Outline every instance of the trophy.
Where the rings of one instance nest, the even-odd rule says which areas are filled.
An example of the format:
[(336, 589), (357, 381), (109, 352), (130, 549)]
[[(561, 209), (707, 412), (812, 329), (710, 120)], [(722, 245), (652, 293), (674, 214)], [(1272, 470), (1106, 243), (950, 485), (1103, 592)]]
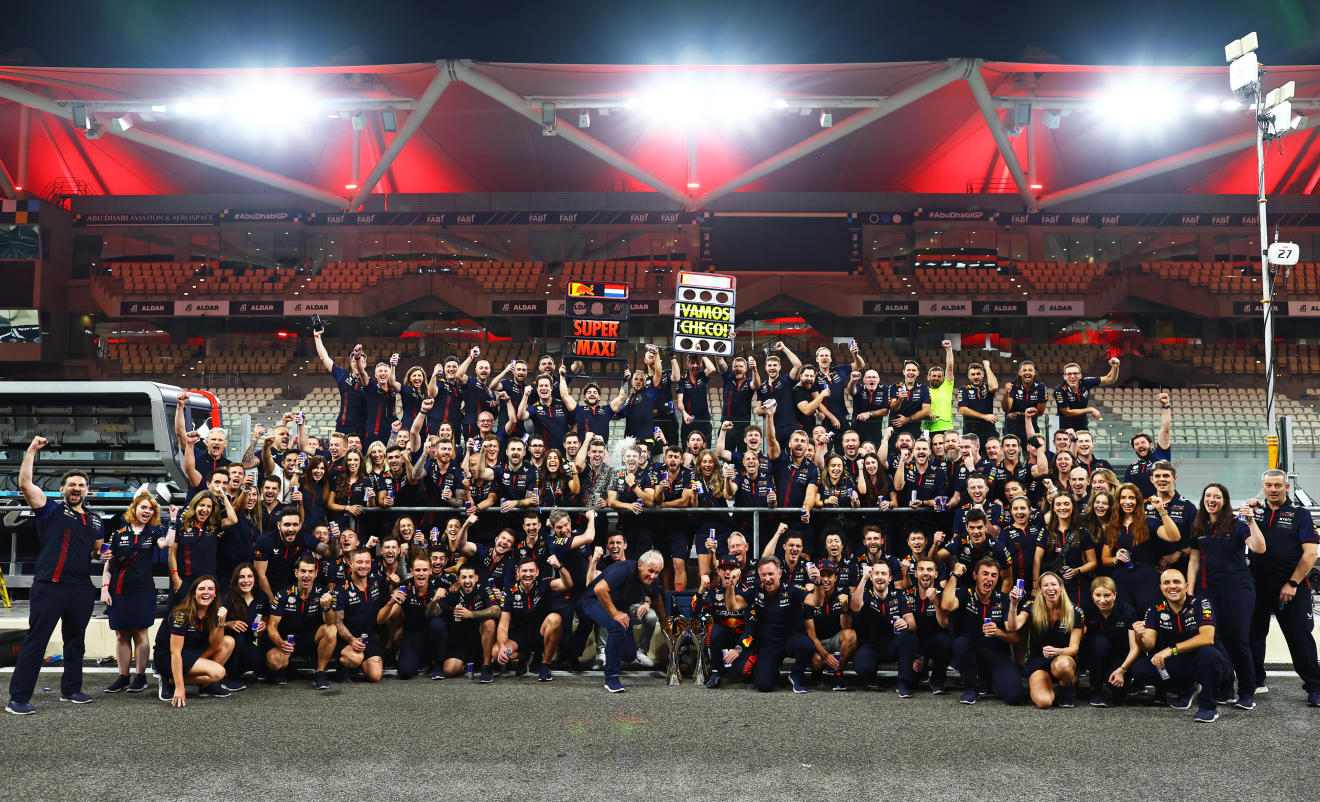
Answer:
[(688, 621), (686, 635), (692, 642), (696, 651), (696, 660), (693, 671), (693, 677), (703, 683), (709, 680), (711, 671), (707, 646), (707, 638), (713, 618), (709, 613), (698, 617), (694, 617)]
[(682, 641), (689, 635), (687, 619), (680, 616), (668, 618), (663, 628), (663, 632), (669, 645), (669, 662), (667, 674), (667, 685), (676, 686), (681, 684), (681, 673), (679, 661), (679, 652)]

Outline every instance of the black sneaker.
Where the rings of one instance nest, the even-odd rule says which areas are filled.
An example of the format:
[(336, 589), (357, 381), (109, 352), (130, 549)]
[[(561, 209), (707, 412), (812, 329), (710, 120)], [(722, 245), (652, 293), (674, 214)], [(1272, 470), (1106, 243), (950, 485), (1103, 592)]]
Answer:
[(130, 684), (130, 679), (128, 675), (121, 674), (117, 676), (115, 680), (103, 691), (106, 693), (116, 693), (127, 690)]
[(325, 671), (316, 671), (314, 679), (314, 687), (318, 690), (327, 690), (329, 687), (329, 683)]
[(222, 685), (218, 683), (211, 683), (201, 688), (198, 695), (202, 697), (227, 698), (232, 693)]
[(493, 674), (491, 666), (487, 665), (483, 665), (481, 668), (478, 682), (482, 684), (493, 683)]
[(711, 689), (715, 689), (719, 687), (721, 678), (718, 671), (712, 671), (710, 677), (705, 684), (705, 687)]
[(430, 674), (430, 680), (444, 680), (445, 676), (442, 667), (436, 666), (431, 669)]
[(146, 677), (142, 673), (138, 673), (133, 676), (132, 680), (126, 690), (127, 693), (138, 693), (146, 690), (148, 686)]
[(174, 686), (172, 682), (162, 677), (159, 684), (158, 697), (161, 701), (170, 702), (174, 694)]
[(342, 666), (336, 670), (336, 674), (335, 681), (340, 684), (348, 684), (353, 681), (351, 674), (348, 668)]

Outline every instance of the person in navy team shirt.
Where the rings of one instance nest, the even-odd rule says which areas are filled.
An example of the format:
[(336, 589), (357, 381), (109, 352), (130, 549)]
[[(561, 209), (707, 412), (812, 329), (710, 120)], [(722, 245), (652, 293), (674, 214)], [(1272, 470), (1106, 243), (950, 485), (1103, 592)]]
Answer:
[(967, 372), (968, 383), (962, 386), (959, 390), (956, 406), (963, 419), (963, 434), (976, 434), (980, 442), (985, 443), (991, 438), (999, 436), (997, 426), (999, 418), (994, 412), (993, 404), (999, 385), (988, 360), (982, 360), (979, 364), (975, 363), (969, 365)]
[(743, 431), (751, 423), (752, 403), (760, 384), (760, 378), (756, 368), (755, 358), (735, 357), (729, 364), (720, 356), (716, 364), (723, 377), (722, 388), (721, 415), (723, 422), (730, 425), (725, 441), (728, 449), (732, 451), (743, 451)]
[(659, 551), (649, 550), (640, 555), (637, 560), (618, 560), (602, 570), (591, 580), (580, 603), (579, 610), (607, 633), (604, 664), (605, 688), (613, 694), (626, 691), (620, 680), (622, 662), (631, 662), (638, 652), (631, 630), (634, 617), (640, 620), (653, 608), (662, 627), (668, 622), (658, 580), (664, 565), (664, 557)]
[(157, 654), (156, 667), (162, 678), (158, 697), (178, 708), (186, 707), (186, 684), (197, 684), (202, 696), (226, 697), (231, 693), (218, 684), (225, 676), (225, 665), (235, 645), (233, 638), (225, 634), (227, 610), (221, 606), (214, 576), (200, 576), (190, 584), (183, 600), (174, 609), (164, 627), (168, 629), (168, 651)]
[(1193, 719), (1199, 723), (1213, 723), (1219, 717), (1216, 693), (1224, 678), (1231, 670), (1223, 653), (1215, 644), (1217, 623), (1215, 611), (1208, 599), (1190, 594), (1183, 574), (1175, 569), (1168, 569), (1160, 577), (1161, 600), (1149, 608), (1143, 619), (1133, 623), (1139, 644), (1146, 654), (1135, 663), (1132, 672), (1133, 682), (1155, 687), (1158, 692), (1173, 691), (1176, 696), (1169, 706), (1183, 711), (1192, 707), (1194, 695), (1199, 708)]
[(1290, 489), (1287, 474), (1281, 470), (1269, 470), (1263, 474), (1261, 484), (1264, 503), (1255, 508), (1255, 519), (1265, 538), (1266, 548), (1263, 553), (1252, 555), (1251, 565), (1255, 581), (1256, 599), (1251, 624), (1250, 640), (1259, 693), (1264, 692), (1264, 668), (1265, 646), (1271, 615), (1276, 619), (1287, 643), (1293, 666), (1302, 682), (1310, 707), (1320, 707), (1320, 665), (1317, 661), (1317, 647), (1313, 633), (1312, 596), (1314, 592), (1308, 577), (1316, 562), (1320, 544), (1311, 513), (1292, 502), (1288, 495)]
[(814, 642), (803, 630), (804, 605), (819, 579), (818, 569), (814, 566), (808, 570), (808, 582), (805, 587), (788, 584), (785, 579), (781, 561), (775, 556), (763, 556), (756, 565), (758, 584), (741, 587), (736, 594), (726, 597), (726, 606), (732, 613), (751, 608), (752, 612), (745, 637), (739, 644), (742, 650), (754, 650), (757, 660), (752, 671), (753, 686), (760, 692), (771, 692), (777, 683), (781, 663), (786, 656), (794, 660), (788, 677), (794, 693), (806, 693), (805, 672), (810, 666), (814, 649)]
[[(148, 493), (137, 495), (122, 516), (122, 523), (112, 531), (107, 540), (111, 549), (103, 575), (101, 599), (107, 606), (110, 628), (117, 635), (116, 652), (119, 676), (104, 691), (110, 693), (125, 691), (135, 694), (146, 689), (146, 671), (150, 649), (147, 633), (155, 618), (156, 595), (152, 571), (152, 558), (158, 545), (164, 544), (166, 535), (159, 516), (159, 505)], [(136, 648), (136, 671), (133, 679), (129, 678), (130, 660)], [(171, 512), (171, 520), (178, 511), (175, 507)]]
[[(797, 414), (792, 399), (792, 387), (799, 377), (801, 366), (797, 357), (777, 340), (772, 347), (779, 354), (770, 354), (765, 359), (766, 378), (756, 390), (757, 414), (773, 417), (774, 427), (779, 433), (790, 433), (797, 428)], [(790, 362), (791, 367), (787, 377), (782, 375), (781, 355)]]
[(32, 481), (36, 454), (48, 444), (47, 438), (36, 436), (26, 450), (19, 470), (18, 485), (25, 501), (35, 513), (39, 547), (30, 598), (29, 628), (19, 652), (10, 684), (7, 711), (17, 715), (29, 715), (36, 712), (30, 702), (47, 644), (57, 624), (62, 628), (64, 662), (60, 699), (77, 704), (90, 703), (94, 699), (82, 691), (82, 663), (85, 650), (85, 634), (95, 599), (90, 577), (90, 561), (99, 554), (104, 537), (103, 523), (98, 514), (85, 511), (83, 504), (88, 492), (87, 474), (78, 470), (67, 471), (60, 482), (61, 501), (52, 500)]
[(707, 444), (712, 441), (712, 423), (708, 400), (709, 378), (717, 372), (715, 366), (708, 357), (689, 355), (686, 372), (680, 372), (678, 356), (671, 358), (671, 375), (677, 386), (675, 412), (681, 419), (680, 436), (685, 442), (693, 431), (701, 432)]
[[(1240, 709), (1253, 709), (1257, 683), (1249, 642), (1251, 617), (1255, 601), (1255, 588), (1243, 545), (1254, 555), (1265, 553), (1266, 542), (1250, 507), (1244, 505), (1234, 517), (1227, 488), (1220, 483), (1210, 483), (1203, 491), (1200, 507), (1192, 525), (1192, 549), (1189, 561), (1188, 586), (1190, 594), (1200, 589), (1200, 595), (1210, 600), (1217, 614), (1216, 640), (1234, 665), (1225, 687), (1219, 690), (1217, 696), (1223, 701), (1233, 698)], [(1231, 683), (1234, 673), (1237, 678), (1237, 695), (1233, 696)]]
[(361, 668), (364, 678), (369, 682), (377, 682), (382, 678), (383, 664), (378, 628), (386, 623), (388, 612), (384, 608), (388, 589), (383, 579), (372, 571), (372, 555), (367, 549), (357, 549), (349, 557), (351, 573), (337, 590), (334, 604), (336, 632), (339, 640), (339, 659), (341, 667), (341, 680), (346, 679), (347, 670)]
[(1033, 362), (1024, 360), (1019, 365), (1017, 379), (1004, 386), (1001, 404), (1005, 417), (1003, 431), (1004, 435), (1014, 434), (1022, 440), (1027, 439), (1026, 421), (1028, 417), (1040, 420), (1044, 418), (1047, 395), (1047, 390), (1043, 382), (1037, 380), (1036, 368)]
[(350, 369), (346, 371), (336, 365), (328, 353), (322, 341), (324, 331), (323, 327), (313, 330), (313, 341), (319, 358), (327, 371), (331, 373), (340, 396), (340, 406), (335, 419), (334, 431), (349, 435), (363, 435), (366, 416), (366, 396), (365, 389), (369, 381), (366, 371), (366, 358), (360, 345), (355, 346), (349, 358)]
[(1124, 483), (1136, 484), (1144, 498), (1154, 494), (1154, 487), (1149, 477), (1156, 462), (1172, 460), (1171, 445), (1171, 406), (1170, 394), (1161, 392), (1156, 396), (1161, 406), (1160, 427), (1156, 439), (1147, 433), (1138, 433), (1131, 438), (1130, 443), (1137, 459), (1127, 467), (1123, 477)]
[(921, 422), (931, 416), (931, 402), (929, 386), (918, 381), (920, 366), (917, 361), (910, 359), (904, 361), (902, 379), (890, 387), (888, 392), (890, 416), (889, 425), (893, 430), (888, 440), (892, 449), (897, 436), (906, 433), (917, 439), (921, 434)]
[(1090, 404), (1090, 393), (1094, 388), (1102, 386), (1111, 386), (1117, 382), (1120, 362), (1119, 358), (1109, 358), (1110, 369), (1104, 377), (1083, 377), (1081, 366), (1076, 363), (1069, 363), (1063, 367), (1063, 381), (1053, 391), (1061, 427), (1080, 431), (1088, 428), (1090, 418), (1101, 419), (1101, 414), (1098, 409)]
[[(1020, 636), (1016, 629), (1008, 629), (1010, 621), (1016, 621), (1018, 598), (1000, 590), (1000, 568), (992, 557), (984, 557), (971, 570), (973, 580), (970, 588), (953, 581), (946, 581), (941, 600), (943, 610), (952, 617), (951, 628), (955, 635), (952, 647), (952, 663), (963, 678), (966, 688), (959, 701), (968, 705), (976, 705), (981, 691), (992, 692), (1007, 704), (1014, 705), (1021, 700), (1022, 694), (1020, 670), (1013, 659), (1011, 645), (1018, 642)], [(962, 563), (956, 563), (952, 571), (956, 577), (968, 570)]]
[[(534, 402), (532, 394), (524, 394), (518, 406), (518, 421), (532, 420), (536, 436), (542, 438), (547, 448), (562, 450), (564, 437), (568, 433), (571, 423), (568, 408), (562, 400), (554, 395), (556, 377), (546, 374), (537, 377), (534, 387)], [(561, 374), (557, 381), (564, 382), (565, 378)]]

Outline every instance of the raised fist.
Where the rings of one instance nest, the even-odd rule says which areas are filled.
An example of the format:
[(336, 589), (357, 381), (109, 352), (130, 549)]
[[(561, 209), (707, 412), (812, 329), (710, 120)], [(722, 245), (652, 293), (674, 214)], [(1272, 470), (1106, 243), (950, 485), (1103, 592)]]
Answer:
[(941, 347), (947, 350), (952, 348), (952, 342), (948, 339), (944, 339), (941, 343)]

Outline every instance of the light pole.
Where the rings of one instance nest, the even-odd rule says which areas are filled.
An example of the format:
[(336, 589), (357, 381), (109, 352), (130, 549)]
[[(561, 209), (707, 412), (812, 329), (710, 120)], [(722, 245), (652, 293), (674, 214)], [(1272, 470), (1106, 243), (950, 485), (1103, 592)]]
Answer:
[(1265, 143), (1295, 130), (1301, 124), (1301, 118), (1292, 117), (1291, 99), (1295, 92), (1295, 83), (1291, 81), (1265, 95), (1262, 88), (1260, 65), (1257, 58), (1258, 38), (1254, 32), (1225, 46), (1225, 56), (1229, 66), (1230, 90), (1243, 95), (1253, 110), (1256, 125), (1257, 185), (1259, 235), (1266, 386), (1267, 451), (1269, 468), (1278, 468), (1278, 436), (1275, 403), (1274, 312), (1272, 264), (1289, 267), (1298, 261), (1299, 251), (1294, 243), (1268, 243), (1267, 198), (1265, 184)]

